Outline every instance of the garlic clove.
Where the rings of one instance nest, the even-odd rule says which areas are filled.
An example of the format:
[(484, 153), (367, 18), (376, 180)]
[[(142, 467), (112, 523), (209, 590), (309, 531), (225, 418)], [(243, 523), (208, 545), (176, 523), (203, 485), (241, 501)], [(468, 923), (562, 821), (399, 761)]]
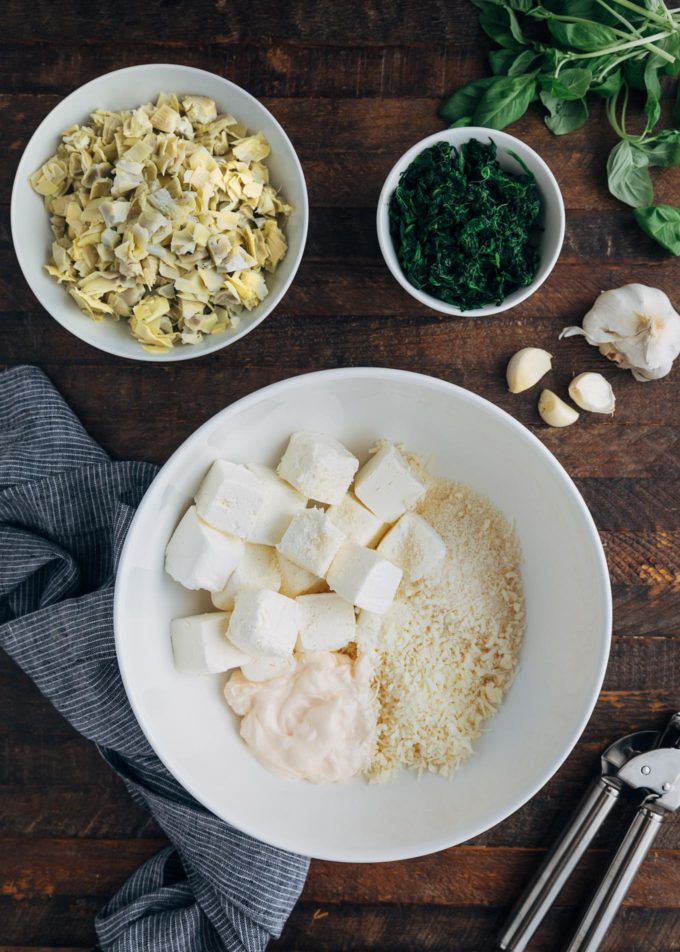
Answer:
[(532, 347), (526, 347), (514, 354), (507, 366), (506, 375), (509, 391), (514, 394), (522, 392), (534, 386), (551, 368), (552, 355), (543, 349)]
[(565, 427), (575, 422), (579, 417), (579, 413), (567, 404), (552, 391), (545, 389), (541, 394), (538, 403), (538, 411), (544, 422), (553, 427)]
[(569, 394), (574, 403), (584, 410), (598, 413), (613, 414), (615, 407), (615, 397), (611, 385), (601, 374), (592, 372), (585, 372), (574, 377), (569, 386)]

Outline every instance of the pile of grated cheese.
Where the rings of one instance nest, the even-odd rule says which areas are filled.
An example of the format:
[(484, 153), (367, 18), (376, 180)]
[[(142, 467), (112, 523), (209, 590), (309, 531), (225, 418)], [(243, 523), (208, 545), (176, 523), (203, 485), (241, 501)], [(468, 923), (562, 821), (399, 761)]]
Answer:
[(485, 721), (495, 714), (514, 675), (525, 625), (520, 550), (514, 530), (501, 513), (487, 500), (465, 485), (444, 480), (434, 481), (416, 509), (446, 542), (447, 555), (434, 575), (413, 585), (402, 584), (397, 599), (383, 621), (376, 675), (380, 710), (375, 754), (366, 773), (370, 780), (383, 781), (401, 767), (450, 775), (471, 753)]

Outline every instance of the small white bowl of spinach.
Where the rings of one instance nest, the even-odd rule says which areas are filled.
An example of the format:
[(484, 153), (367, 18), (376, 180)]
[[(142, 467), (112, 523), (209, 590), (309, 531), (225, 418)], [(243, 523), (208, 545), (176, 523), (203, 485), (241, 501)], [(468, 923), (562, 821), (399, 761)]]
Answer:
[(547, 164), (526, 144), (507, 133), (474, 126), (444, 130), (420, 141), (401, 157), (386, 179), (378, 202), (377, 227), (380, 247), (390, 271), (406, 291), (422, 303), (439, 312), (450, 315), (487, 316), (505, 311), (524, 301), (540, 287), (552, 271), (561, 250), (565, 227), (564, 205), (559, 187)]

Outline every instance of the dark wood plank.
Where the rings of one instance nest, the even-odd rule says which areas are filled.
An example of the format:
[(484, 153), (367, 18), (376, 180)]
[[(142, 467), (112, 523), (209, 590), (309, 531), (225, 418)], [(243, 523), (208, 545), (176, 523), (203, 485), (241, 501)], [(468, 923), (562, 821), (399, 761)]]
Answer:
[[(379, 903), (369, 904), (342, 903), (330, 905), (302, 902), (295, 908), (281, 939), (270, 944), (271, 952), (353, 952), (358, 949), (379, 952), (450, 952), (491, 952), (496, 949), (495, 940), (508, 915), (508, 908), (490, 906), (472, 907)], [(11, 952), (19, 948), (27, 952), (42, 952), (47, 949), (60, 949), (67, 943), (89, 948), (95, 939), (92, 921), (103, 900), (90, 897), (79, 899), (64, 897), (35, 901), (26, 906), (22, 917), (0, 896), (0, 916), (7, 910), (9, 917), (3, 920)], [(605, 952), (677, 952), (680, 912), (676, 909), (648, 909), (627, 908), (620, 913), (601, 949)], [(555, 952), (565, 940), (577, 921), (578, 911), (570, 906), (551, 910), (532, 946), (532, 952)]]
[[(464, 15), (445, 0), (430, 0), (425, 17), (422, 4), (416, 0), (404, 0), (399, 5), (372, 3), (366, 7), (344, 0), (331, 4), (319, 4), (311, 0), (297, 0), (284, 4), (263, 2), (256, 6), (219, 0), (200, 4), (200, 14), (195, 8), (153, 0), (144, 4), (118, 8), (106, 14), (87, 17), (86, 36), (82, 28), (86, 8), (77, 0), (66, 0), (60, 8), (60, 33), (73, 39), (82, 36), (83, 44), (109, 41), (112, 32), (136, 39), (143, 38), (152, 46), (159, 39), (180, 48), (205, 42), (237, 44), (255, 37), (264, 42), (272, 39), (330, 44), (360, 43), (364, 45), (407, 44), (422, 48), (446, 42), (468, 43), (479, 40), (482, 34), (473, 15)], [(16, 44), (26, 40), (50, 43), (54, 41), (55, 22), (53, 8), (48, 0), (37, 0), (31, 11), (30, 24), (26, 20), (21, 5), (9, 6), (4, 17), (4, 36)]]
[[(334, 864), (315, 861), (302, 895), (302, 900), (327, 904), (344, 902), (349, 895), (355, 904), (392, 903), (455, 906), (509, 905), (545, 856), (545, 850), (510, 847), (493, 849), (467, 845), (404, 863), (356, 864)], [(44, 839), (0, 839), (0, 847), (6, 857), (0, 885), (0, 896), (20, 904), (51, 899), (83, 896), (104, 899), (119, 886), (130, 870), (144, 862), (164, 845), (163, 841), (152, 840)], [(680, 909), (680, 850), (654, 849), (640, 871), (625, 901), (626, 906), (660, 909)], [(557, 900), (559, 906), (573, 906), (601, 873), (610, 851), (593, 849), (587, 853), (574, 876)], [(658, 876), (667, 884), (667, 891), (657, 890)]]
[[(450, 907), (376, 904), (371, 906), (357, 906), (349, 902), (339, 906), (327, 907), (313, 903), (301, 903), (293, 913), (281, 940), (270, 945), (271, 952), (352, 952), (357, 949), (375, 952), (481, 952), (493, 952), (497, 949), (496, 938), (506, 919), (507, 910), (490, 907), (473, 909)], [(680, 916), (676, 910), (649, 910), (626, 909), (619, 915), (601, 948), (604, 952), (677, 952)], [(531, 945), (532, 952), (556, 952), (564, 943), (577, 920), (572, 909), (553, 909)]]
[(41, 42), (0, 43), (0, 92), (67, 94), (78, 86), (109, 71), (146, 63), (178, 62), (215, 73), (246, 87), (254, 96), (355, 98), (362, 97), (442, 97), (454, 87), (474, 79), (488, 70), (484, 47), (458, 44), (446, 46), (434, 37), (428, 46), (415, 47), (406, 44), (377, 46), (355, 45), (304, 44), (297, 42), (268, 41), (253, 34), (244, 43), (234, 43), (205, 40), (181, 46), (168, 42), (162, 35), (153, 43), (132, 39), (121, 47), (104, 42), (50, 44)]

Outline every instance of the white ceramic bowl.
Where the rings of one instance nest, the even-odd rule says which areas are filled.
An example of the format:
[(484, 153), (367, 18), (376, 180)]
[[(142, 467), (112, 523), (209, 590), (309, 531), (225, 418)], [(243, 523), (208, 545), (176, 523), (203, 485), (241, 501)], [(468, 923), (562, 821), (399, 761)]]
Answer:
[[(545, 281), (553, 269), (562, 247), (565, 229), (565, 213), (563, 200), (557, 181), (547, 165), (536, 152), (520, 140), (504, 132), (480, 127), (462, 127), (438, 132), (418, 142), (401, 157), (389, 173), (380, 194), (377, 212), (377, 233), (382, 254), (393, 276), (410, 295), (433, 310), (449, 315), (480, 317), (494, 315), (514, 307), (532, 295)], [(408, 282), (401, 268), (390, 232), (388, 209), (390, 200), (402, 173), (422, 151), (440, 142), (447, 142), (457, 147), (474, 138), (486, 142), (491, 138), (497, 146), (497, 158), (503, 168), (516, 174), (524, 172), (521, 166), (508, 152), (515, 152), (534, 175), (540, 192), (543, 206), (540, 222), (542, 233), (539, 243), (540, 263), (538, 271), (532, 283), (509, 294), (499, 306), (494, 304), (474, 309), (462, 310), (416, 288)]]
[[(267, 387), (227, 407), (198, 429), (165, 464), (139, 507), (126, 540), (117, 575), (115, 598), (115, 637), (120, 668), (129, 699), (143, 731), (166, 766), (201, 803), (238, 828), (275, 845), (319, 858), (354, 862), (395, 860), (433, 852), (480, 834), (519, 808), (549, 779), (569, 753), (588, 720), (602, 682), (610, 645), (611, 601), (606, 561), (593, 520), (570, 478), (541, 442), (511, 416), (474, 394), (437, 379), (397, 370), (350, 368), (301, 376)], [(212, 609), (207, 595), (186, 591), (163, 572), (164, 546), (214, 458), (276, 464), (292, 431), (302, 428), (328, 432), (362, 456), (377, 437), (404, 442), (410, 449), (431, 459), (432, 472), (466, 482), (487, 496), (514, 522), (521, 542), (528, 623), (517, 676), (499, 712), (475, 746), (475, 753), (450, 781), (437, 776), (404, 774), (385, 784), (371, 785), (359, 778), (347, 784), (324, 786), (279, 779), (260, 766), (238, 735), (236, 720), (221, 695), (225, 677), (179, 674), (173, 667), (169, 628), (171, 618)]]
[[(308, 228), (308, 200), (303, 170), (289, 138), (272, 114), (256, 99), (237, 85), (212, 73), (186, 66), (167, 64), (150, 64), (131, 67), (103, 75), (77, 89), (58, 104), (39, 125), (25, 149), (16, 172), (11, 201), (11, 228), (15, 250), (26, 281), (41, 304), (63, 327), (92, 346), (118, 356), (157, 362), (184, 360), (211, 353), (237, 341), (261, 323), (277, 306), (294, 278), (303, 253)], [(232, 113), (253, 131), (263, 131), (273, 150), (267, 161), (273, 184), (280, 189), (294, 209), (286, 224), (289, 251), (274, 275), (267, 275), (268, 297), (252, 311), (243, 311), (241, 325), (237, 330), (207, 337), (198, 345), (178, 345), (166, 354), (149, 354), (131, 335), (126, 321), (104, 321), (96, 323), (84, 314), (61, 286), (44, 271), (53, 238), (42, 198), (31, 189), (27, 179), (56, 149), (62, 132), (72, 124), (85, 122), (91, 112), (100, 107), (115, 110), (130, 108), (156, 98), (163, 91), (168, 92), (205, 95), (215, 99), (219, 110)]]

